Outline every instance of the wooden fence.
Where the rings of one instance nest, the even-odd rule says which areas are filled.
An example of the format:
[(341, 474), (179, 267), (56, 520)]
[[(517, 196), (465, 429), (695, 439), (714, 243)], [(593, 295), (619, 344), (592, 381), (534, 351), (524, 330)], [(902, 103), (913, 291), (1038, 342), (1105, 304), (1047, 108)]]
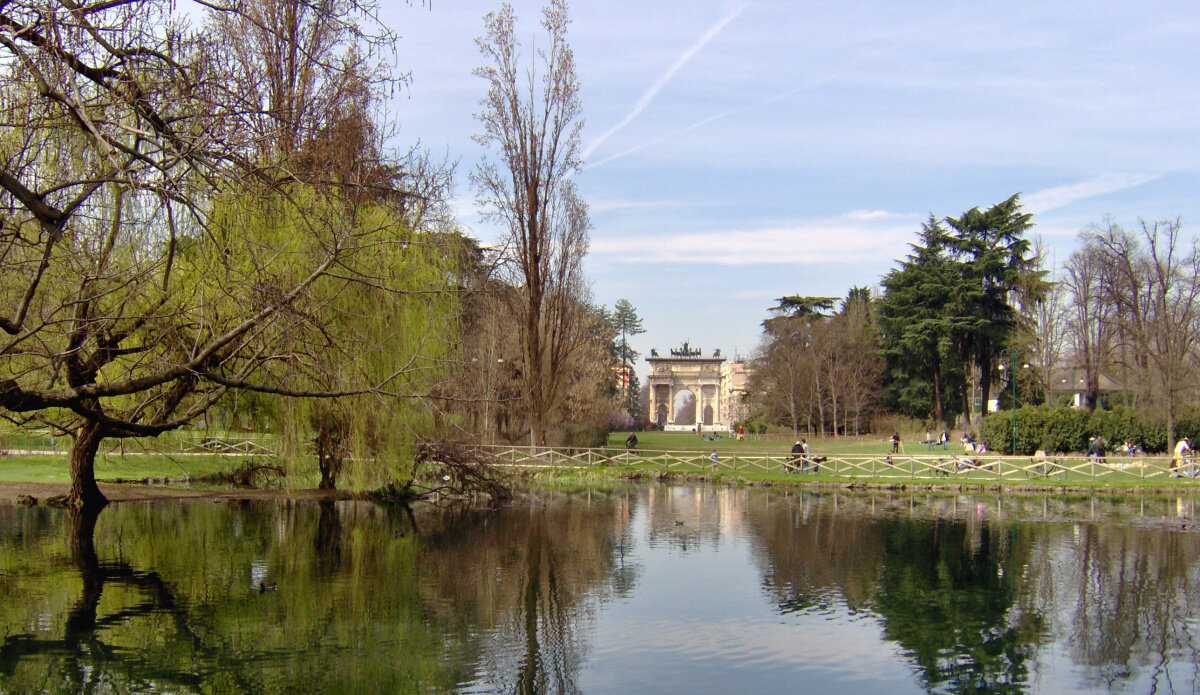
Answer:
[(1179, 477), (1196, 484), (1200, 461), (1194, 459), (1173, 470), (1170, 457), (1108, 457), (1100, 459), (1077, 456), (1019, 457), (989, 454), (981, 455), (847, 455), (812, 458), (806, 463), (787, 454), (723, 453), (714, 462), (710, 454), (694, 452), (639, 450), (533, 448), (525, 446), (480, 446), (482, 450), (507, 465), (567, 467), (626, 466), (676, 473), (701, 472), (734, 475), (752, 472), (901, 481), (906, 480), (1016, 483), (1043, 480), (1059, 482), (1068, 480), (1117, 481), (1131, 482)]

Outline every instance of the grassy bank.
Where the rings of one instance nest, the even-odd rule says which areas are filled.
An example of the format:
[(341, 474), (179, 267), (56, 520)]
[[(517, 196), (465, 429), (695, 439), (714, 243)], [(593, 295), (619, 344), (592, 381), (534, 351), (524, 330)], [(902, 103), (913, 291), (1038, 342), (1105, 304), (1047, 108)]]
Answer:
[[(720, 455), (737, 453), (758, 454), (785, 454), (791, 449), (793, 441), (772, 441), (758, 440), (749, 435), (741, 441), (722, 433), (720, 438), (706, 439), (688, 432), (645, 431), (637, 433), (639, 450), (709, 453), (715, 450)], [(851, 438), (809, 438), (811, 454), (828, 456), (885, 454), (891, 450), (891, 444), (886, 439), (871, 437)], [(901, 453), (916, 455), (930, 453), (929, 447), (917, 441), (902, 442)], [(608, 446), (614, 449), (622, 449), (629, 432), (614, 432), (609, 435)], [(954, 444), (947, 449), (951, 454), (962, 449)]]
[[(891, 446), (883, 441), (824, 440), (811, 443), (813, 454), (832, 458), (817, 474), (784, 473), (783, 465), (791, 444), (731, 439), (704, 440), (690, 433), (647, 432), (639, 435), (639, 452), (647, 458), (614, 465), (572, 466), (569, 462), (543, 466), (518, 468), (518, 479), (536, 484), (595, 487), (644, 480), (682, 480), (734, 484), (799, 487), (873, 487), (917, 489), (1009, 488), (1048, 490), (1162, 490), (1174, 492), (1200, 490), (1200, 478), (1171, 478), (1163, 475), (1165, 462), (1145, 459), (1110, 460), (1122, 470), (1089, 475), (1087, 470), (1062, 470), (1046, 477), (1014, 471), (997, 479), (996, 473), (983, 470), (954, 470), (942, 477), (918, 466), (912, 457), (923, 457), (924, 463), (958, 453), (955, 449), (930, 451), (920, 443), (905, 446), (908, 453), (895, 457), (895, 465), (887, 465), (885, 457)], [(95, 474), (100, 482), (118, 481), (199, 479), (210, 475), (229, 472), (247, 463), (273, 463), (271, 458), (252, 456), (136, 454), (128, 455), (98, 455)], [(67, 483), (70, 478), (65, 455), (0, 456), (0, 482)], [(316, 477), (289, 478), (286, 486), (297, 489), (316, 487)], [(622, 452), (625, 433), (614, 433), (609, 439), (612, 452)], [(716, 450), (721, 464), (715, 472), (707, 459)], [(680, 453), (678, 458), (653, 451)], [(1013, 471), (1005, 462), (998, 463), (1005, 471)], [(847, 467), (847, 462), (858, 462), (858, 468)]]
[[(188, 477), (195, 479), (208, 475), (230, 471), (248, 462), (262, 462), (264, 457), (204, 455), (179, 455), (145, 454), (121, 456), (100, 454), (96, 457), (95, 474), (98, 482), (108, 482), (117, 480), (162, 479), (176, 480)], [(46, 454), (38, 455), (0, 456), (0, 482), (69, 483), (70, 475), (66, 454)]]
[(910, 478), (887, 476), (815, 474), (791, 474), (757, 471), (712, 472), (698, 469), (667, 472), (657, 467), (635, 465), (584, 468), (564, 467), (544, 467), (523, 469), (517, 479), (525, 482), (567, 488), (601, 488), (609, 485), (648, 481), (679, 482), (772, 487), (822, 489), (867, 489), (947, 491), (976, 490), (1046, 491), (1066, 494), (1129, 491), (1191, 495), (1200, 494), (1200, 483), (1190, 478), (1175, 479), (1159, 478), (1149, 481), (1121, 480), (1097, 480), (1081, 477), (1044, 479), (1040, 478), (1016, 479), (999, 482), (994, 479), (971, 473), (948, 478)]

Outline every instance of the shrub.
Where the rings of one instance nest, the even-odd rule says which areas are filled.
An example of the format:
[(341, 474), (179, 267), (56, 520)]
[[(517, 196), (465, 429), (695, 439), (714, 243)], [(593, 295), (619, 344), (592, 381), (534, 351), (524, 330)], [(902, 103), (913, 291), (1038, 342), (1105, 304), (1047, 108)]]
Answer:
[(1091, 415), (1087, 410), (1070, 407), (1054, 408), (1044, 424), (1043, 435), (1043, 448), (1048, 452), (1062, 452), (1085, 451), (1088, 447), (1088, 440), (1093, 434)]
[[(1090, 413), (1086, 410), (1068, 407), (1027, 406), (1017, 409), (1017, 455), (1028, 455), (1040, 449), (1053, 453), (1079, 452), (1088, 450), (1091, 437), (1103, 437), (1112, 447), (1125, 441), (1142, 446), (1147, 453), (1161, 453), (1167, 449), (1166, 427), (1161, 418), (1151, 418), (1131, 408), (1120, 406), (1108, 411), (1100, 410)], [(981, 428), (981, 439), (986, 446), (996, 451), (1009, 452), (1012, 447), (1012, 411), (1001, 411), (988, 415)], [(1176, 437), (1200, 437), (1200, 412), (1188, 412), (1179, 416), (1176, 425)]]
[(563, 433), (563, 445), (568, 448), (603, 448), (607, 443), (609, 430), (607, 426), (599, 425), (576, 428), (566, 428)]
[[(1025, 406), (1016, 410), (1016, 453), (1022, 455), (1032, 455), (1036, 450), (1047, 448), (1046, 435), (1049, 421), (1053, 420), (1055, 411), (1044, 406)], [(1013, 411), (994, 411), (983, 420), (980, 430), (980, 439), (987, 448), (999, 452), (1011, 452), (1013, 445)]]
[(1132, 443), (1144, 445), (1144, 439), (1142, 419), (1137, 411), (1121, 406), (1108, 411), (1098, 411), (1092, 414), (1091, 435), (1096, 436), (1101, 436), (1113, 446), (1127, 441)]

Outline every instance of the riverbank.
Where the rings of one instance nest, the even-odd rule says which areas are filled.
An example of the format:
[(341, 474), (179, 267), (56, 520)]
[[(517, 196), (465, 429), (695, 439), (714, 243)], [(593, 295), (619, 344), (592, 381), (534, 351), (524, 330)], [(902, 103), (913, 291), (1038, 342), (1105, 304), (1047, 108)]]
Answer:
[(608, 468), (529, 468), (521, 471), (517, 478), (526, 484), (559, 487), (602, 487), (613, 484), (651, 482), (674, 484), (693, 484), (700, 483), (729, 487), (750, 487), (823, 491), (843, 490), (929, 492), (937, 493), (980, 492), (1003, 493), (1045, 493), (1069, 495), (1122, 494), (1135, 493), (1155, 495), (1200, 496), (1200, 488), (1189, 479), (1179, 484), (1115, 484), (1108, 482), (1058, 484), (1038, 481), (1010, 482), (951, 480), (936, 482), (870, 478), (847, 479), (821, 475), (752, 474), (747, 476), (718, 473), (688, 472), (684, 473)]
[[(1200, 485), (1192, 478), (1142, 480), (1128, 479), (1010, 479), (999, 482), (993, 478), (972, 479), (969, 474), (956, 477), (933, 479), (912, 479), (863, 475), (795, 474), (759, 470), (723, 471), (664, 471), (637, 466), (514, 466), (509, 470), (513, 487), (530, 491), (541, 489), (600, 489), (651, 482), (823, 491), (844, 490), (949, 493), (1044, 493), (1068, 495), (1125, 494), (1200, 496)], [(366, 493), (318, 490), (302, 481), (294, 487), (277, 486), (245, 487), (198, 481), (197, 473), (228, 467), (228, 460), (218, 456), (188, 460), (183, 471), (179, 458), (136, 457), (139, 461), (107, 462), (108, 470), (98, 467), (98, 481), (105, 496), (112, 502), (167, 500), (306, 500), (317, 501), (364, 498)], [(0, 501), (38, 502), (68, 493), (69, 479), (65, 459), (57, 461), (41, 457), (0, 457)]]

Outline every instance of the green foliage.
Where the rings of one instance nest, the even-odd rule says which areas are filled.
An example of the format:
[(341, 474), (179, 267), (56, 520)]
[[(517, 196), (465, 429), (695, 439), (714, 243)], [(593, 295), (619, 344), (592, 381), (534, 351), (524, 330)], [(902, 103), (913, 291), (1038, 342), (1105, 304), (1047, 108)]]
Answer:
[(913, 417), (952, 421), (961, 408), (947, 390), (947, 384), (962, 380), (950, 378), (955, 366), (950, 338), (956, 321), (952, 310), (956, 298), (961, 292), (962, 273), (950, 256), (949, 239), (941, 223), (932, 217), (923, 226), (908, 258), (882, 279), (883, 295), (877, 306), (877, 323), (881, 336), (881, 354), (887, 364), (884, 379), (887, 405)]
[[(1112, 447), (1125, 442), (1140, 446), (1148, 453), (1162, 453), (1167, 447), (1165, 423), (1129, 408), (1119, 407), (1109, 411), (1089, 412), (1085, 409), (1069, 407), (1025, 406), (1016, 410), (1017, 442), (1017, 455), (1029, 455), (1040, 449), (1050, 453), (1082, 452), (1087, 450), (1091, 437), (1103, 437)], [(1011, 410), (992, 413), (984, 421), (981, 430), (981, 439), (988, 448), (1000, 452), (1010, 452), (1012, 448), (1012, 431), (1013, 415)], [(1200, 434), (1200, 420), (1181, 418), (1177, 425), (1179, 436)]]
[(1035, 655), (1045, 626), (1039, 615), (1013, 610), (1022, 589), (1022, 573), (1016, 570), (1027, 562), (1028, 542), (1011, 532), (983, 525), (972, 540), (972, 528), (961, 522), (937, 523), (888, 520), (879, 525), (883, 556), (872, 608), (881, 618), (886, 638), (899, 644), (917, 665), (919, 678), (928, 692), (1019, 692), (1030, 680), (1029, 660)]
[[(221, 230), (240, 223), (240, 232), (225, 241), (231, 245), (253, 239), (256, 250), (238, 249), (227, 263), (226, 272), (250, 272), (259, 255), (278, 259), (271, 272), (285, 286), (299, 282), (327, 244), (342, 244), (337, 282), (327, 278), (313, 283), (294, 313), (268, 330), (290, 331), (302, 339), (304, 360), (273, 362), (258, 378), (259, 382), (287, 384), (288, 392), (347, 393), (339, 399), (296, 399), (273, 395), (262, 397), (274, 402), (267, 408), (281, 437), (281, 454), (291, 477), (300, 477), (329, 463), (333, 482), (343, 469), (352, 488), (366, 488), (393, 482), (408, 483), (414, 474), (411, 451), (415, 440), (435, 434), (436, 419), (422, 399), (445, 374), (456, 343), (457, 294), (451, 290), (462, 254), (457, 236), (415, 232), (385, 203), (362, 202), (352, 206), (300, 185), (286, 195), (264, 199), (235, 198), (219, 204), (215, 216)], [(314, 216), (339, 220), (327, 239), (310, 233)]]
[(1144, 426), (1140, 414), (1135, 410), (1123, 407), (1119, 407), (1111, 410), (1102, 411), (1098, 410), (1093, 413), (1090, 419), (1090, 436), (1103, 436), (1110, 444), (1115, 445), (1125, 442), (1135, 443), (1145, 446)]
[(1020, 327), (1020, 318), (1010, 301), (1016, 293), (1025, 301), (1037, 300), (1044, 288), (1043, 271), (1037, 269), (1024, 234), (1032, 224), (1030, 214), (1020, 212), (1019, 196), (1014, 196), (983, 211), (975, 207), (956, 219), (937, 220), (931, 214), (906, 260), (884, 278), (878, 320), (883, 337), (882, 355), (887, 362), (885, 389), (887, 404), (909, 415), (948, 422), (967, 409), (969, 367), (975, 364), (982, 372), (981, 387), (988, 392), (996, 359)]

